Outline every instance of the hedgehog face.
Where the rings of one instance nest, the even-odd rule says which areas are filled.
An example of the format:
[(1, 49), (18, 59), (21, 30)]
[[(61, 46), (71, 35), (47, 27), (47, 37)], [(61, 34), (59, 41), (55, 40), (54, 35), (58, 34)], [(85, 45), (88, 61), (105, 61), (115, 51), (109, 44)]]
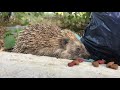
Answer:
[(73, 59), (80, 58), (88, 58), (90, 56), (83, 44), (78, 40), (73, 40), (69, 39), (65, 38), (67, 39), (63, 39), (61, 43), (62, 48), (64, 48), (64, 51), (60, 54), (65, 58)]

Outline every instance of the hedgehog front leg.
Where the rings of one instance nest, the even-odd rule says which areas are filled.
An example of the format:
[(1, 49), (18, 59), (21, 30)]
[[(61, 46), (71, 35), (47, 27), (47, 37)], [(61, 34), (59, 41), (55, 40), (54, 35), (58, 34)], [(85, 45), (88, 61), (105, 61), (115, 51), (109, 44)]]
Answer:
[(52, 49), (54, 48), (42, 48), (44, 49), (40, 49), (37, 54), (37, 55), (44, 56), (49, 56), (54, 57), (55, 56), (55, 52), (54, 54), (55, 50)]
[(59, 58), (61, 57), (61, 53), (65, 50), (61, 49), (56, 49), (58, 50), (55, 50), (53, 54), (54, 54), (54, 57)]
[(70, 54), (66, 51), (65, 51), (61, 53), (60, 57), (64, 59), (71, 59), (72, 58), (71, 54)]

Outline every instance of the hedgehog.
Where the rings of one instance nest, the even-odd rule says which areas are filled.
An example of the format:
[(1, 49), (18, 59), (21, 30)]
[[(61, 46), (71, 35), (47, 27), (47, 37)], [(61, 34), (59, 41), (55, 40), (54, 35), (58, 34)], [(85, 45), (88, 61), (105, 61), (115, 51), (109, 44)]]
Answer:
[(0, 51), (3, 51), (4, 49), (4, 35), (6, 32), (7, 31), (5, 27), (1, 26), (0, 27)]
[(16, 53), (32, 54), (34, 55), (43, 56), (47, 56), (59, 58), (66, 59), (73, 59), (71, 60), (81, 57), (85, 58), (90, 56), (90, 55), (85, 48), (85, 46), (77, 39), (72, 31), (67, 29), (62, 30), (61, 28), (56, 25), (52, 24), (44, 23), (40, 23), (38, 24), (30, 25), (21, 32), (18, 37), (16, 41), (16, 43), (12, 51)]
[(2, 40), (0, 40), (0, 51), (3, 51), (4, 49), (4, 41)]

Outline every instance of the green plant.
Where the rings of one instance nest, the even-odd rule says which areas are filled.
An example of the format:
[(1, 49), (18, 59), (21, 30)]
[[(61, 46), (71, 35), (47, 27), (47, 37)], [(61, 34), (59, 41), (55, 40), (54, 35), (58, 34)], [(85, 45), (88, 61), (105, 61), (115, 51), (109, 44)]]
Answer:
[(4, 45), (5, 49), (12, 49), (14, 47), (16, 40), (16, 39), (18, 36), (21, 30), (22, 31), (21, 29), (13, 29), (15, 30), (10, 30), (5, 33), (4, 38)]
[(4, 45), (5, 49), (10, 49), (14, 47), (15, 43), (15, 39), (13, 35), (10, 35), (6, 37), (5, 36), (4, 43), (5, 41)]

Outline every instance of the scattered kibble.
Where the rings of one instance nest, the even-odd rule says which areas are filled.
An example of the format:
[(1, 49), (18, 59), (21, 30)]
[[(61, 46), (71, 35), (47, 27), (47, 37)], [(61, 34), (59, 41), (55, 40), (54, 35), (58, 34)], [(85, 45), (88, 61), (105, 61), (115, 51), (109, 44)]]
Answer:
[(95, 62), (92, 62), (92, 65), (95, 67), (99, 67), (99, 63), (97, 61), (93, 61)]
[(110, 68), (117, 70), (118, 68), (118, 64), (112, 64)]
[(113, 63), (114, 65), (114, 62), (110, 62), (106, 64), (106, 67), (110, 68), (112, 65)]
[(80, 65), (78, 64), (84, 61), (84, 59), (78, 58), (78, 59), (71, 61), (73, 62), (68, 63), (68, 66), (71, 67), (75, 65)]

